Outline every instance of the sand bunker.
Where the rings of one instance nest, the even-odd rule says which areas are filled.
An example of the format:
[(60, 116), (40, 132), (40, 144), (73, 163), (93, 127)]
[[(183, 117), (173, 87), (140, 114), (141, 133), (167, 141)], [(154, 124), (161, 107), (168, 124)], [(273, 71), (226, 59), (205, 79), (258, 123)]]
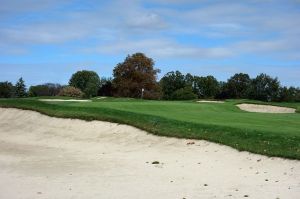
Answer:
[(224, 101), (218, 101), (214, 100), (216, 101), (210, 100), (212, 101), (208, 100), (201, 100), (196, 102), (203, 103), (224, 103)]
[(54, 102), (91, 102), (91, 100), (86, 100), (72, 99), (39, 99), (39, 101)]
[(0, 198), (10, 199), (22, 198), (26, 199), (39, 198), (71, 199), (125, 198), (165, 199), (220, 198), (242, 198), (246, 197), (263, 199), (278, 198), (298, 198), (300, 191), (300, 161), (295, 161), (276, 158), (270, 158), (245, 152), (239, 152), (229, 147), (204, 141), (159, 137), (129, 126), (97, 121), (88, 122), (79, 120), (52, 118), (35, 112), (13, 109), (0, 109)]
[(237, 106), (242, 110), (250, 112), (270, 113), (295, 113), (295, 109), (293, 108), (282, 107), (276, 106), (266, 105), (248, 104), (238, 104)]
[(96, 99), (104, 99), (108, 98), (104, 96), (103, 97), (99, 97)]

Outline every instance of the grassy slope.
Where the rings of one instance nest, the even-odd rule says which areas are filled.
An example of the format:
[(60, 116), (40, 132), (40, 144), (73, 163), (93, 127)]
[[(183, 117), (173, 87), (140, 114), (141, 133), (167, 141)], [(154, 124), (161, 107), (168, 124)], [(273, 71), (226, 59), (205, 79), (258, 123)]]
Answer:
[[(243, 102), (248, 100), (230, 100), (223, 104), (211, 104), (191, 102), (178, 102), (152, 101), (128, 99), (119, 99), (110, 98), (100, 100), (94, 99), (94, 101), (89, 103), (65, 102), (53, 102), (49, 103), (37, 101), (36, 99), (4, 100), (0, 100), (0, 106), (7, 107), (14, 107), (35, 110), (51, 116), (77, 118), (88, 120), (102, 120), (123, 123), (132, 125), (158, 135), (200, 139), (204, 139), (231, 146), (239, 150), (244, 150), (266, 155), (284, 157), (294, 159), (300, 159), (300, 114), (275, 114), (249, 113), (239, 110), (234, 104)], [(299, 111), (300, 107), (300, 103), (287, 103), (278, 105), (284, 106), (295, 107)]]

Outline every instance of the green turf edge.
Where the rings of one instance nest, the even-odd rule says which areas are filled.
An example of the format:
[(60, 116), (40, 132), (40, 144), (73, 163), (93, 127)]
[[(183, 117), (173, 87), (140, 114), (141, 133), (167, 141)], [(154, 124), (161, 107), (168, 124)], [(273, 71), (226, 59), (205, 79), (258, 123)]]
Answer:
[(19, 99), (12, 100), (0, 100), (0, 107), (7, 108), (17, 108), (27, 110), (33, 110), (52, 117), (80, 119), (88, 121), (96, 120), (120, 123), (121, 124), (127, 124), (146, 131), (153, 134), (162, 136), (193, 139), (202, 139), (230, 146), (240, 151), (247, 151), (272, 157), (281, 157), (291, 159), (296, 159), (300, 160), (300, 137), (281, 135), (272, 136), (265, 132), (214, 125), (200, 124), (196, 123), (179, 121), (156, 116), (130, 112), (105, 108), (79, 107), (72, 107), (55, 104), (49, 104), (33, 100)]

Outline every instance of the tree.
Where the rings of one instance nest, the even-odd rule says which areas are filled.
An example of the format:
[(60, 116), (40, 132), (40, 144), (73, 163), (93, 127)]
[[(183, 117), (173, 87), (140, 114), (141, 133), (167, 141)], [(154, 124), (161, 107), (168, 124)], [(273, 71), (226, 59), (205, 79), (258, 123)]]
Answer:
[(100, 84), (100, 79), (97, 73), (93, 71), (81, 70), (83, 71), (79, 71), (72, 75), (71, 79), (69, 81), (69, 85), (80, 89), (83, 93), (84, 91), (84, 97), (88, 97), (97, 96), (98, 91)]
[(26, 88), (24, 80), (23, 81), (22, 76), (17, 82), (15, 86), (15, 96), (18, 98), (26, 97), (27, 93), (26, 92)]
[(299, 86), (296, 90), (295, 100), (296, 102), (300, 102), (300, 90)]
[(194, 88), (194, 76), (189, 73), (186, 74), (184, 80), (185, 78), (185, 85), (189, 87)]
[(63, 87), (63, 86), (57, 83), (45, 83), (47, 84), (43, 84), (48, 87), (49, 93), (50, 96), (54, 96), (58, 95), (58, 94)]
[(58, 94), (62, 88), (63, 87), (59, 84), (48, 83), (41, 85), (31, 86), (29, 89), (29, 96), (33, 97), (40, 96), (54, 96), (58, 95)]
[(0, 82), (0, 98), (9, 98), (13, 96), (14, 87), (11, 82), (5, 81), (7, 82)]
[(101, 78), (100, 83), (100, 87), (98, 91), (98, 95), (101, 96), (111, 96), (113, 95), (112, 80), (111, 78)]
[(277, 100), (276, 98), (276, 101), (283, 102), (293, 102), (297, 101), (297, 94), (299, 93), (299, 89), (298, 89), (294, 87), (290, 87), (288, 88), (284, 86), (285, 87), (280, 87), (279, 90), (279, 96)]
[(280, 84), (277, 78), (273, 78), (268, 75), (261, 73), (263, 74), (258, 75), (255, 79), (252, 80), (251, 84), (251, 88), (250, 92), (249, 97), (253, 99), (265, 101), (272, 101), (276, 100), (279, 96), (279, 92)]
[(248, 74), (241, 73), (237, 73), (229, 79), (228, 80), (227, 84), (228, 94), (230, 98), (247, 98), (251, 84), (251, 80)]
[(217, 93), (215, 98), (220, 99), (225, 99), (230, 98), (229, 95), (229, 91), (227, 82), (221, 81), (219, 83), (219, 92)]
[(156, 82), (154, 86), (152, 91), (144, 90), (143, 94), (143, 98), (145, 99), (154, 100), (158, 100), (162, 99), (162, 91), (160, 86), (159, 83)]
[(197, 77), (194, 77), (195, 85), (195, 90), (199, 98), (215, 98), (216, 96), (219, 92), (219, 83), (216, 78), (212, 77), (214, 76), (199, 77), (195, 76)]
[(172, 99), (173, 95), (174, 92), (179, 89), (186, 87), (186, 79), (184, 75), (180, 72), (178, 71), (170, 71), (172, 72), (168, 72), (160, 81), (161, 89), (162, 87), (163, 97), (164, 99), (168, 100)]
[(156, 84), (157, 74), (161, 71), (158, 69), (154, 69), (154, 61), (146, 56), (142, 53), (135, 53), (135, 54), (127, 56), (124, 62), (117, 64), (113, 71), (113, 77), (114, 75), (113, 84), (113, 88), (115, 91), (115, 95), (121, 97), (127, 97), (140, 98), (142, 95), (142, 89), (149, 94), (156, 92), (157, 82)]

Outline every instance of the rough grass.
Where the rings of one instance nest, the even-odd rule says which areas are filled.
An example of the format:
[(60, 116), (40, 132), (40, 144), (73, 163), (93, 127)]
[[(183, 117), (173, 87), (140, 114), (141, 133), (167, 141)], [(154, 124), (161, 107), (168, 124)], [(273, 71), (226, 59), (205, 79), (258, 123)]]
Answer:
[[(42, 102), (37, 100), (37, 98), (27, 99), (12, 99), (0, 100), (0, 107), (13, 107), (23, 109), (34, 110), (50, 116), (65, 118), (76, 118), (86, 120), (100, 120), (128, 124), (158, 135), (182, 138), (203, 139), (227, 145), (242, 151), (249, 151), (255, 153), (293, 159), (300, 159), (300, 114), (280, 114), (258, 113), (248, 113), (240, 110), (234, 105), (240, 103), (262, 103), (257, 101), (241, 100), (229, 100), (222, 104), (199, 103), (191, 101), (184, 102), (180, 101), (173, 102), (165, 101), (154, 101), (119, 98), (93, 99), (93, 102), (82, 103), (72, 102)], [(300, 103), (277, 103), (273, 105), (293, 107), (299, 111)]]

